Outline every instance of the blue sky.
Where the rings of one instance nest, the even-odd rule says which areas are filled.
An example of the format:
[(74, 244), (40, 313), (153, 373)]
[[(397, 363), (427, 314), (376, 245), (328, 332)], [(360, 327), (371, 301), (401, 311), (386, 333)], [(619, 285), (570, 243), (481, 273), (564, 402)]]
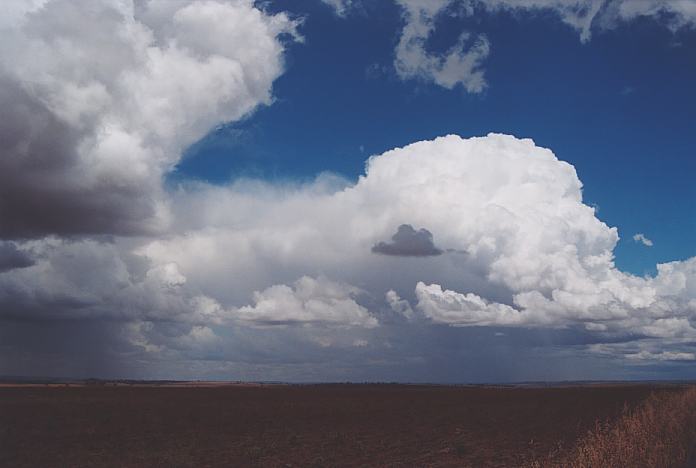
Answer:
[[(485, 65), (488, 88), (481, 94), (469, 94), (459, 86), (451, 90), (420, 80), (400, 81), (391, 65), (403, 20), (399, 8), (389, 2), (367, 2), (344, 17), (337, 16), (329, 6), (310, 0), (269, 3), (272, 11), (287, 10), (304, 19), (300, 31), (306, 40), (287, 49), (287, 71), (274, 84), (275, 102), (238, 123), (226, 125), (191, 147), (171, 177), (175, 180), (197, 178), (219, 184), (242, 176), (269, 179), (308, 179), (323, 171), (335, 172), (351, 180), (363, 173), (366, 157), (417, 141), (452, 133), (467, 137), (499, 132), (532, 139), (540, 146), (551, 148), (558, 157), (574, 165), (584, 186), (584, 202), (599, 207), (598, 218), (619, 230), (622, 239), (615, 252), (618, 267), (637, 275), (655, 274), (655, 264), (696, 256), (696, 185), (692, 181), (696, 168), (696, 58), (696, 29), (683, 29), (674, 33), (652, 18), (641, 18), (595, 34), (589, 42), (581, 43), (578, 33), (550, 12), (520, 14), (482, 12), (475, 17), (441, 18), (427, 45), (434, 54), (446, 50), (463, 30), (473, 28), (488, 35), (493, 47)], [(632, 240), (635, 233), (643, 233), (655, 243), (651, 249)]]

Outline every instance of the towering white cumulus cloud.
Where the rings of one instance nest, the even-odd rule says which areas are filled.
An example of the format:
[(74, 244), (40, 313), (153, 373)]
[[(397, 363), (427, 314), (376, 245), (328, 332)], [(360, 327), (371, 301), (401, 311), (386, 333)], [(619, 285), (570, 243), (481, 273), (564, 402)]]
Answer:
[(167, 208), (160, 183), (162, 176), (178, 162), (184, 149), (219, 123), (241, 118), (259, 105), (271, 103), (272, 82), (282, 73), (282, 34), (295, 34), (295, 23), (283, 14), (269, 15), (255, 7), (250, 0), (220, 1), (180, 1), (56, 0), (10, 4), (10, 17), (0, 25), (0, 103), (4, 116), (0, 126), (0, 237), (15, 237), (83, 233), (133, 234), (162, 229), (167, 223)]
[[(183, 211), (177, 214), (189, 224), (185, 233), (143, 246), (140, 251), (157, 263), (173, 261), (200, 279), (199, 285), (208, 294), (230, 304), (244, 300), (244, 291), (258, 290), (279, 280), (285, 284), (309, 272), (321, 272), (331, 278), (364, 287), (377, 298), (387, 293), (387, 306), (396, 311), (412, 310), (398, 295), (415, 291), (416, 309), (433, 322), (472, 326), (563, 327), (578, 326), (597, 333), (632, 334), (666, 338), (695, 336), (689, 321), (696, 310), (694, 259), (659, 266), (657, 278), (641, 278), (620, 272), (613, 263), (613, 250), (618, 240), (617, 231), (597, 219), (593, 208), (582, 203), (582, 186), (573, 167), (531, 141), (493, 134), (482, 138), (463, 139), (455, 135), (417, 143), (369, 159), (366, 175), (354, 185), (334, 192), (320, 187), (327, 182), (289, 189), (255, 184), (240, 184), (227, 188), (204, 189), (188, 195), (177, 204)], [(372, 252), (375, 242), (385, 238), (404, 222), (426, 227), (448, 251), (439, 256), (414, 258), (379, 255)], [(258, 312), (268, 322), (274, 311), (281, 321), (285, 310), (278, 306), (244, 310)], [(269, 289), (268, 297), (294, 297), (290, 288)], [(216, 278), (235, 278), (238, 290), (225, 290), (225, 282)], [(288, 310), (311, 321), (306, 309), (292, 306)], [(265, 293), (254, 299), (263, 305)]]

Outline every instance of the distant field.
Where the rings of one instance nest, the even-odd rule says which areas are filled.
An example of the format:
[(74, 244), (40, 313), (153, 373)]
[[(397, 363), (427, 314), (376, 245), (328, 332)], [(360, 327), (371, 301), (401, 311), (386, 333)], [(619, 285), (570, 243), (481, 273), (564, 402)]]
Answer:
[(6, 386), (0, 388), (0, 465), (10, 467), (41, 466), (156, 466), (167, 467), (244, 466), (314, 467), (349, 466), (521, 466), (549, 456), (565, 457), (598, 421), (618, 421), (625, 406), (633, 409), (655, 391), (658, 395), (676, 394), (679, 388), (644, 385), (595, 385), (551, 388), (410, 386), (402, 385), (321, 385), (301, 386), (279, 385), (216, 385), (200, 386), (184, 385), (144, 386)]

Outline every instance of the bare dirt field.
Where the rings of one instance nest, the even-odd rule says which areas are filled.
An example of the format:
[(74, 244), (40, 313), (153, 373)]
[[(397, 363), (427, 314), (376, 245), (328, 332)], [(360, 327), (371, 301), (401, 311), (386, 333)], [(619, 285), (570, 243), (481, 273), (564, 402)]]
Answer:
[(676, 388), (645, 385), (596, 385), (557, 387), (461, 387), (401, 385), (119, 385), (3, 386), (0, 390), (0, 467), (160, 466), (165, 467), (269, 466), (288, 467), (376, 466), (469, 466), (473, 467), (520, 466), (559, 450), (568, 450), (600, 420), (615, 420), (626, 406), (635, 407), (652, 393), (673, 392)]

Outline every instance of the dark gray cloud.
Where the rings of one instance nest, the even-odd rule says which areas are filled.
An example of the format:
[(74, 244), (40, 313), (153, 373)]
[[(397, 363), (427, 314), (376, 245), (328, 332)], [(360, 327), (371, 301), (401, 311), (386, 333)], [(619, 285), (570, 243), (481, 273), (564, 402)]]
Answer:
[(409, 224), (402, 224), (398, 228), (396, 233), (392, 236), (392, 240), (388, 242), (383, 241), (379, 242), (372, 247), (372, 252), (385, 255), (400, 256), (435, 256), (440, 255), (444, 252), (434, 245), (432, 233), (424, 228), (416, 230)]
[(146, 222), (155, 215), (155, 200), (152, 188), (145, 186), (137, 180), (127, 181), (104, 177), (98, 180), (89, 180), (77, 152), (83, 133), (60, 119), (39, 100), (31, 96), (15, 82), (0, 76), (0, 105), (4, 116), (0, 121), (0, 221), (0, 239), (34, 238), (50, 234), (66, 235), (107, 233), (116, 234), (131, 234), (147, 232)]
[(25, 252), (18, 249), (14, 243), (10, 242), (0, 242), (0, 273), (20, 268), (25, 268), (34, 265), (34, 261), (31, 256)]

